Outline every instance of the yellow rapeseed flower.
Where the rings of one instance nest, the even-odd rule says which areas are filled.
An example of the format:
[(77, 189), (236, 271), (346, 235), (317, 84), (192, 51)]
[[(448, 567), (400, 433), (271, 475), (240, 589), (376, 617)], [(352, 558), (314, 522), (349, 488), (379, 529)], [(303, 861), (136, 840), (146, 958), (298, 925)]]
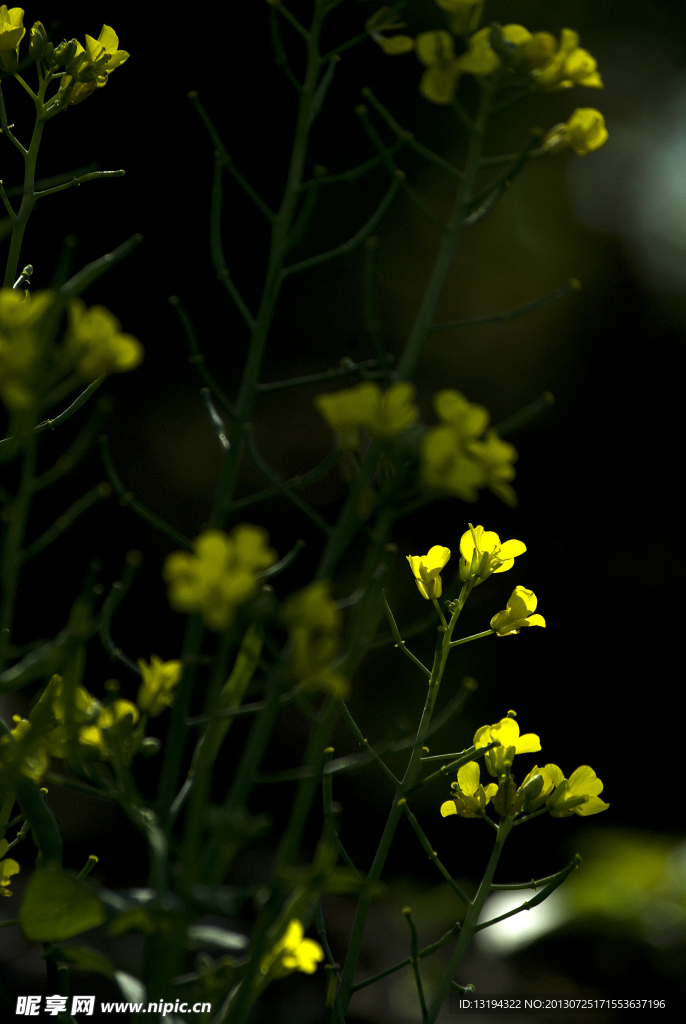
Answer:
[(535, 766), (526, 776), (517, 790), (518, 806), (523, 808), (526, 812), (531, 812), (542, 806), (555, 788), (559, 781), (557, 774), (560, 770), (554, 765), (547, 765), (543, 767)]
[(130, 701), (124, 699), (114, 700), (111, 705), (102, 707), (95, 722), (79, 729), (79, 739), (81, 743), (96, 747), (102, 755), (109, 755), (111, 743), (107, 734), (107, 730), (128, 732), (133, 725), (139, 720), (140, 714), (138, 708)]
[(469, 762), (457, 771), (457, 783), (452, 783), (453, 797), (441, 805), (440, 812), (443, 817), (457, 814), (466, 818), (473, 818), (480, 817), (488, 803), (498, 791), (498, 784), (490, 783), (484, 788), (480, 782), (480, 768), (476, 762)]
[(423, 556), (416, 556), (410, 555), (406, 556), (414, 575), (416, 584), (422, 596), (426, 599), (431, 600), (439, 598), (442, 593), (442, 581), (440, 573), (447, 563), (451, 556), (451, 551), (446, 547), (435, 545)]
[(548, 765), (547, 768), (556, 788), (552, 794), (545, 801), (553, 817), (568, 817), (574, 814), (581, 816), (588, 816), (599, 813), (607, 809), (610, 805), (600, 799), (599, 795), (605, 788), (593, 769), (586, 765), (581, 766), (574, 771), (569, 779), (565, 779), (560, 769), (553, 765)]
[(545, 619), (539, 614), (533, 614), (537, 606), (537, 599), (534, 593), (521, 586), (516, 586), (507, 602), (507, 608), (495, 614), (489, 623), (499, 636), (517, 634), (521, 628), (532, 626), (546, 627)]
[(485, 0), (434, 0), (437, 6), (449, 14), (451, 31), (456, 35), (465, 35), (474, 31), (479, 22)]
[(13, 858), (5, 858), (9, 845), (7, 839), (3, 838), (0, 841), (0, 894), (8, 897), (12, 895), (11, 891), (8, 888), (12, 876), (20, 872), (20, 865)]
[(287, 600), (281, 610), (281, 617), (289, 629), (290, 645), (290, 667), (293, 675), (303, 688), (311, 691), (325, 690), (342, 699), (348, 695), (348, 683), (344, 675), (331, 666), (341, 649), (343, 620), (342, 613), (330, 596), (330, 583), (326, 581), (316, 581)]
[(261, 528), (250, 525), (241, 525), (234, 528), (229, 536), (220, 530), (207, 530), (193, 542), (194, 552), (173, 552), (165, 561), (163, 575), (169, 586), (168, 596), (171, 607), (180, 612), (200, 613), (207, 628), (220, 631), (227, 628), (233, 620), (237, 608), (248, 601), (257, 593), (259, 586), (258, 572), (276, 562), (276, 553), (267, 546), (267, 532)]
[(19, 8), (8, 9), (7, 5), (3, 4), (0, 8), (0, 67), (5, 71), (12, 71), (16, 69), (18, 57), (18, 47), (25, 33), (23, 22), (24, 10)]
[(388, 7), (382, 7), (371, 16), (365, 23), (365, 27), (369, 35), (383, 50), (387, 55), (398, 55), (409, 52), (414, 48), (414, 40), (409, 36), (400, 34), (391, 36), (383, 36), (383, 32), (396, 30), (405, 27), (405, 23), (398, 20)]
[(498, 535), (494, 532), (484, 530), (482, 526), (473, 527), (470, 522), (469, 529), (462, 536), (460, 542), (460, 577), (464, 582), (471, 581), (476, 586), (493, 573), (501, 573), (510, 569), (514, 563), (514, 558), (522, 554), (528, 549), (520, 540), (510, 540), (501, 543)]
[(324, 959), (324, 953), (321, 946), (315, 941), (304, 937), (304, 930), (300, 921), (295, 919), (290, 922), (284, 935), (263, 958), (260, 967), (262, 974), (270, 974), (274, 977), (282, 977), (296, 970), (310, 974), (316, 971), (317, 964)]
[(55, 300), (54, 292), (40, 291), (31, 295), (11, 288), (2, 288), (0, 292), (0, 396), (8, 409), (16, 410), (31, 407), (37, 403), (46, 371), (50, 370), (45, 352), (45, 337), (41, 324), (43, 316)]
[(138, 659), (137, 663), (141, 673), (142, 679), (137, 698), (137, 704), (141, 712), (150, 716), (154, 717), (162, 713), (165, 709), (173, 704), (176, 688), (182, 675), (182, 663), (178, 661), (163, 662), (158, 656), (152, 655), (149, 666), (144, 659)]
[(503, 775), (507, 766), (511, 766), (515, 754), (534, 752), (541, 750), (539, 737), (533, 733), (520, 736), (519, 725), (510, 714), (495, 724), (478, 728), (473, 739), (473, 745), (477, 748), (483, 747), (494, 741), (498, 741), (501, 745), (490, 750), (484, 755), (485, 763), (490, 775), (496, 778)]
[(588, 51), (579, 47), (579, 33), (564, 27), (561, 32), (556, 51), (546, 63), (532, 71), (537, 87), (544, 91), (556, 91), (578, 85), (593, 88), (603, 88), (602, 79), (597, 70), (597, 62)]
[(423, 482), (429, 487), (449, 492), (469, 502), (477, 501), (479, 488), (488, 487), (508, 504), (516, 504), (516, 496), (509, 482), (516, 475), (512, 463), (517, 459), (517, 453), (513, 446), (501, 440), (492, 429), (482, 437), (489, 423), (489, 413), (484, 407), (471, 403), (459, 392), (446, 388), (434, 397), (434, 406), (442, 424), (428, 430), (422, 441), (421, 458)]
[(347, 451), (354, 451), (361, 445), (361, 428), (366, 429), (373, 439), (388, 440), (403, 432), (414, 423), (419, 411), (412, 401), (415, 391), (414, 386), (407, 382), (397, 382), (392, 384), (384, 394), (374, 382), (362, 382), (353, 388), (316, 396), (314, 400), (319, 411), (333, 429), (339, 432), (341, 447)]
[(556, 125), (547, 133), (541, 144), (543, 149), (551, 153), (555, 153), (570, 146), (580, 157), (586, 155), (602, 147), (608, 139), (608, 134), (603, 115), (597, 110), (593, 108), (577, 108), (567, 122)]
[(435, 30), (420, 33), (416, 38), (415, 45), (417, 56), (426, 69), (420, 82), (419, 91), (426, 99), (438, 104), (450, 104), (454, 99), (461, 71), (459, 61), (455, 56), (453, 37), (445, 30)]
[(120, 332), (120, 323), (106, 308), (97, 305), (87, 309), (83, 300), (76, 298), (69, 303), (69, 326), (65, 341), (66, 353), (70, 363), (85, 380), (93, 381), (104, 372), (121, 372), (130, 370), (139, 365), (143, 357), (143, 349), (136, 337)]
[[(491, 38), (492, 28), (488, 26), (480, 30), (470, 37), (468, 41), (468, 51), (458, 59), (459, 71), (466, 73), (470, 73), (477, 76), (487, 76), (493, 74), (502, 64), (501, 56), (491, 47)], [(500, 29), (503, 41), (512, 45), (513, 59), (516, 59), (517, 48), (529, 43), (533, 38), (531, 33), (521, 25), (513, 24), (507, 24)]]

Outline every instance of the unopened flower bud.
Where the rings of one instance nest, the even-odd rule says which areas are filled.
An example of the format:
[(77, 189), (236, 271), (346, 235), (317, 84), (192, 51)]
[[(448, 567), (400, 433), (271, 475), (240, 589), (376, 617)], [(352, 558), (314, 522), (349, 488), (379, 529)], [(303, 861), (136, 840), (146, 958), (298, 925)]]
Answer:
[(37, 21), (33, 26), (30, 34), (29, 55), (37, 60), (41, 59), (45, 48), (48, 42), (46, 30), (41, 22)]

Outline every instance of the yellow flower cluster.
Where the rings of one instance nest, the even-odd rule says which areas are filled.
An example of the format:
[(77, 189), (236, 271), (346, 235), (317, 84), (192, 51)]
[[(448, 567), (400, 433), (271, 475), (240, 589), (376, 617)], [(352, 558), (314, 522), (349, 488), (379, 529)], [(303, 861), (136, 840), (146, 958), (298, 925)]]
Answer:
[(135, 368), (143, 359), (143, 348), (135, 337), (120, 332), (120, 322), (103, 306), (93, 306), (89, 310), (79, 298), (70, 301), (69, 310), (69, 326), (65, 341), (66, 354), (70, 364), (84, 380), (93, 381), (104, 372), (124, 372)]
[(485, 408), (470, 402), (459, 392), (447, 388), (434, 397), (434, 407), (442, 424), (429, 430), (423, 439), (421, 454), (423, 480), (426, 486), (451, 493), (469, 502), (477, 500), (479, 488), (488, 487), (508, 505), (516, 505), (516, 495), (509, 482), (516, 475), (512, 464), (518, 456), (512, 445), (500, 439), (494, 430), (486, 431), (490, 416)]
[(259, 589), (258, 572), (272, 565), (276, 560), (276, 553), (267, 546), (267, 532), (261, 528), (250, 525), (241, 525), (234, 528), (230, 536), (219, 530), (207, 530), (193, 542), (194, 552), (175, 552), (167, 557), (163, 570), (164, 579), (169, 585), (168, 595), (170, 604), (176, 611), (199, 613), (208, 628), (219, 631), (226, 629), (233, 621), (237, 608), (251, 599)]
[(52, 341), (55, 293), (48, 291), (40, 291), (31, 295), (18, 290), (8, 288), (0, 290), (0, 396), (8, 409), (17, 410), (38, 406), (46, 393), (73, 370), (86, 381), (91, 382), (105, 372), (120, 372), (135, 368), (143, 359), (143, 350), (139, 341), (130, 335), (121, 333), (119, 323), (114, 316), (101, 306), (86, 308), (81, 299), (73, 299), (68, 306), (69, 324), (63, 346), (54, 345)]
[(69, 697), (62, 677), (54, 674), (27, 720), (15, 715), (13, 719), (15, 724), (9, 735), (0, 739), (0, 768), (17, 770), (39, 784), (49, 767), (50, 757), (67, 759), (77, 745), (83, 754), (97, 755), (108, 761), (114, 754), (128, 760), (132, 757), (142, 736), (132, 730), (140, 717), (139, 709), (130, 700), (118, 699), (104, 706), (83, 686), (77, 685)]
[(477, 762), (471, 761), (458, 770), (456, 783), (452, 784), (452, 798), (441, 805), (440, 812), (443, 817), (455, 815), (467, 818), (481, 817), (488, 803), (493, 799), (497, 812), (514, 816), (522, 811), (529, 814), (545, 805), (552, 817), (585, 816), (600, 813), (610, 806), (599, 798), (604, 786), (590, 766), (580, 766), (567, 780), (557, 765), (536, 766), (526, 776), (518, 789), (509, 776), (515, 754), (535, 752), (541, 749), (539, 737), (532, 733), (521, 736), (518, 724), (514, 720), (514, 712), (509, 712), (507, 717), (494, 725), (480, 727), (474, 735), (473, 744), (477, 749), (495, 741), (501, 744), (486, 752), (484, 758), (489, 774), (499, 781), (483, 787), (480, 781), (480, 770)]
[(97, 40), (87, 34), (85, 38), (85, 48), (76, 40), (69, 41), (55, 51), (55, 58), (58, 63), (65, 63), (65, 74), (60, 80), (58, 95), (58, 101), (61, 106), (74, 105), (81, 102), (97, 89), (105, 86), (111, 73), (128, 59), (129, 53), (118, 48), (119, 44), (118, 36), (110, 26), (103, 25)]
[[(471, 524), (460, 540), (460, 551), (461, 555), (459, 571), (461, 580), (476, 586), (493, 574), (505, 572), (513, 566), (515, 558), (527, 550), (522, 541), (514, 540), (501, 542), (496, 533)], [(438, 599), (442, 593), (442, 581), (440, 573), (451, 557), (451, 549), (435, 544), (425, 556), (406, 555), (420, 592), (425, 599)], [(510, 611), (517, 612), (521, 610), (519, 605), (515, 605)], [(528, 620), (527, 625), (543, 624)], [(504, 616), (506, 612), (500, 612), (498, 616)], [(515, 593), (525, 588), (516, 588)], [(538, 620), (542, 616), (533, 616)]]
[(388, 440), (402, 433), (417, 420), (418, 410), (412, 401), (415, 391), (414, 386), (406, 382), (397, 382), (391, 385), (384, 394), (374, 382), (363, 382), (353, 388), (316, 396), (314, 401), (320, 413), (332, 428), (339, 433), (341, 447), (347, 451), (353, 451), (360, 447), (362, 427), (366, 429), (373, 439)]
[(286, 931), (282, 937), (263, 958), (260, 967), (261, 973), (277, 978), (286, 976), (296, 970), (310, 974), (316, 971), (317, 964), (324, 959), (324, 953), (321, 946), (315, 941), (304, 937), (304, 930), (300, 921), (295, 919), (290, 921)]
[(346, 677), (331, 666), (341, 649), (342, 613), (330, 596), (330, 583), (326, 581), (316, 581), (286, 601), (281, 610), (281, 616), (289, 631), (291, 649), (290, 664), (292, 674), (304, 689), (311, 691), (323, 689), (342, 699), (348, 695), (348, 683)]
[[(487, 26), (475, 32), (483, 7), (481, 0), (435, 0), (436, 4), (448, 14), (451, 32), (444, 29), (431, 30), (419, 33), (415, 40), (405, 35), (384, 36), (381, 32), (394, 30), (404, 26), (386, 14), (387, 8), (383, 8), (366, 23), (368, 32), (388, 55), (398, 55), (414, 49), (425, 70), (420, 83), (420, 93), (432, 103), (449, 104), (453, 102), (461, 75), (468, 74), (484, 78), (504, 70), (519, 76), (526, 75), (536, 89), (547, 92), (578, 86), (604, 88), (596, 61), (589, 52), (579, 46), (579, 34), (571, 29), (563, 28), (558, 40), (548, 32), (531, 33), (523, 25)], [(456, 56), (453, 36), (469, 35), (466, 52)]]

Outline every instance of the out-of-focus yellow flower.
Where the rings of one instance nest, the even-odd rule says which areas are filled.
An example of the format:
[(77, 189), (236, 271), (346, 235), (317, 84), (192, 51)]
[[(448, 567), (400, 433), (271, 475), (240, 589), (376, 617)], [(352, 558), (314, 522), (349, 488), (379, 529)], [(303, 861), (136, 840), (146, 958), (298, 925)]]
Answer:
[(497, 778), (503, 775), (507, 766), (511, 766), (515, 754), (534, 752), (541, 750), (539, 737), (535, 734), (526, 734), (520, 737), (520, 729), (511, 712), (511, 716), (507, 716), (494, 725), (488, 725), (478, 728), (474, 736), (473, 745), (477, 748), (483, 747), (494, 741), (498, 741), (501, 745), (490, 750), (484, 755), (485, 763), (490, 775)]
[(450, 104), (454, 99), (461, 72), (459, 61), (455, 56), (453, 37), (446, 30), (434, 30), (420, 33), (416, 38), (415, 47), (419, 59), (426, 69), (420, 82), (419, 91), (426, 99), (438, 104)]
[(7, 5), (3, 4), (0, 8), (0, 67), (5, 71), (13, 71), (17, 68), (18, 56), (18, 47), (25, 33), (23, 22), (24, 10), (19, 8), (8, 9)]
[(514, 563), (514, 558), (522, 554), (528, 549), (520, 540), (510, 540), (501, 543), (498, 535), (491, 531), (484, 531), (482, 526), (473, 527), (470, 522), (469, 529), (462, 536), (460, 542), (460, 577), (464, 582), (471, 580), (477, 586), (493, 573), (501, 573), (510, 569)]
[(120, 322), (105, 308), (97, 305), (87, 309), (84, 302), (77, 298), (69, 303), (69, 327), (65, 340), (67, 358), (84, 380), (93, 381), (104, 372), (121, 372), (133, 369), (141, 363), (144, 349), (136, 338), (120, 331)]
[(474, 31), (479, 22), (485, 0), (435, 0), (436, 5), (449, 14), (451, 31), (456, 35), (465, 35)]
[(171, 607), (180, 612), (200, 613), (207, 628), (215, 630), (225, 630), (232, 622), (237, 608), (251, 599), (259, 588), (258, 572), (276, 562), (276, 553), (267, 546), (267, 532), (261, 528), (250, 525), (241, 525), (234, 528), (230, 536), (218, 530), (207, 530), (193, 542), (194, 552), (175, 552), (168, 556), (164, 564), (163, 575), (169, 586), (168, 596)]
[[(23, 719), (18, 715), (14, 715), (13, 720), (16, 726), (9, 732), (16, 743), (21, 743), (24, 749), (20, 755), (21, 761), (20, 769), (23, 774), (37, 783), (41, 781), (49, 766), (49, 758), (44, 738), (34, 730), (31, 722), (27, 719)], [(6, 743), (8, 738), (4, 737)]]
[(330, 596), (330, 583), (326, 581), (316, 581), (287, 600), (281, 610), (281, 616), (289, 631), (291, 647), (290, 667), (293, 675), (305, 689), (312, 691), (323, 689), (342, 699), (348, 695), (348, 681), (344, 675), (331, 667), (342, 646), (341, 635), (343, 623), (342, 613)]
[(561, 32), (560, 39), (556, 51), (546, 63), (532, 71), (537, 87), (544, 91), (556, 91), (578, 85), (593, 88), (603, 88), (603, 82), (597, 70), (597, 62), (588, 51), (579, 47), (579, 33), (564, 27)]
[(556, 125), (547, 133), (542, 142), (542, 148), (551, 153), (555, 153), (570, 146), (580, 157), (586, 155), (602, 147), (608, 139), (608, 134), (603, 115), (597, 110), (593, 108), (577, 108), (567, 122)]
[(469, 502), (477, 501), (479, 489), (487, 486), (508, 504), (516, 504), (516, 496), (508, 481), (514, 478), (515, 472), (512, 464), (518, 456), (514, 447), (501, 440), (493, 430), (487, 432), (485, 438), (481, 438), (488, 424), (490, 414), (481, 406), (471, 403), (459, 392), (447, 388), (435, 396), (434, 405), (442, 424), (430, 429), (423, 439), (421, 451), (422, 477), (426, 486), (449, 492)]
[(568, 817), (574, 814), (581, 816), (588, 816), (599, 813), (607, 809), (610, 805), (600, 799), (599, 795), (605, 788), (593, 769), (585, 765), (581, 766), (574, 771), (569, 779), (565, 779), (560, 769), (551, 764), (545, 767), (555, 785), (555, 791), (545, 801), (553, 817)]
[(440, 573), (447, 563), (451, 556), (451, 551), (446, 547), (435, 545), (423, 556), (416, 556), (410, 555), (406, 556), (414, 575), (417, 586), (422, 596), (426, 599), (431, 600), (439, 598), (442, 593), (442, 581)]
[(452, 783), (453, 797), (441, 805), (440, 812), (443, 817), (457, 814), (466, 818), (480, 817), (488, 803), (498, 790), (498, 784), (490, 783), (484, 788), (480, 782), (480, 768), (476, 762), (470, 762), (458, 769), (457, 778), (457, 783)]
[(40, 321), (54, 301), (54, 292), (41, 291), (31, 294), (9, 288), (0, 289), (0, 396), (8, 409), (16, 410), (30, 407), (36, 404), (41, 390), (41, 381), (46, 369), (45, 340)]
[(315, 941), (304, 937), (304, 930), (300, 921), (295, 919), (290, 922), (284, 935), (263, 958), (260, 967), (262, 974), (269, 974), (275, 977), (282, 977), (296, 970), (310, 974), (316, 971), (317, 964), (324, 959), (324, 953), (321, 946)]
[(385, 37), (382, 32), (393, 31), (405, 27), (406, 23), (399, 21), (395, 15), (386, 6), (381, 8), (366, 21), (365, 27), (369, 35), (383, 50), (387, 55), (399, 55), (411, 51), (414, 47), (414, 41), (411, 37), (401, 34)]
[(144, 659), (138, 659), (137, 663), (141, 672), (142, 682), (138, 692), (137, 704), (141, 712), (150, 716), (154, 717), (162, 713), (165, 709), (173, 704), (176, 689), (182, 673), (182, 663), (178, 661), (163, 662), (158, 656), (152, 655), (149, 666)]
[[(489, 76), (500, 67), (502, 62), (501, 58), (491, 45), (491, 38), (492, 28), (488, 26), (480, 30), (470, 37), (468, 41), (469, 50), (458, 59), (459, 70), (464, 73), (470, 73), (477, 76)], [(512, 45), (513, 60), (516, 58), (516, 50), (523, 45), (529, 43), (533, 35), (521, 25), (510, 24), (502, 27), (500, 31), (504, 43)]]
[(139, 719), (140, 715), (138, 708), (130, 701), (124, 699), (114, 700), (111, 705), (102, 707), (94, 724), (84, 726), (79, 729), (79, 739), (81, 743), (97, 747), (100, 753), (104, 755), (109, 755), (111, 745), (106, 731), (111, 730), (115, 732), (128, 732)]
[(12, 876), (16, 875), (20, 870), (19, 864), (13, 858), (5, 858), (9, 845), (7, 839), (3, 838), (0, 841), (0, 895), (10, 897), (12, 894), (8, 888)]
[(403, 432), (414, 423), (419, 411), (412, 401), (415, 391), (414, 386), (406, 382), (397, 382), (391, 385), (384, 394), (374, 382), (363, 382), (353, 388), (316, 396), (314, 400), (319, 411), (333, 429), (339, 432), (341, 447), (347, 451), (355, 451), (361, 443), (360, 429), (365, 428), (374, 439), (388, 440)]
[(533, 614), (537, 606), (537, 599), (534, 593), (521, 586), (516, 586), (507, 602), (507, 608), (495, 614), (489, 623), (499, 636), (517, 634), (521, 628), (532, 626), (546, 627), (545, 619), (539, 614)]
[[(85, 48), (75, 40), (70, 41), (70, 59), (60, 83), (58, 95), (60, 102), (66, 106), (81, 102), (97, 89), (105, 86), (111, 73), (128, 59), (130, 53), (118, 49), (119, 43), (118, 37), (110, 26), (103, 25), (97, 41), (89, 35), (85, 36)], [(59, 57), (59, 48), (56, 54)]]

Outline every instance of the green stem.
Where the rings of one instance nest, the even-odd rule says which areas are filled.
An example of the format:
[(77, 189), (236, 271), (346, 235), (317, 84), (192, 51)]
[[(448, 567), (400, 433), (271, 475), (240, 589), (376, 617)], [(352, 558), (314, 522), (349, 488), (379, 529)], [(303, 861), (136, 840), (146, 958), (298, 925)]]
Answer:
[(451, 987), (454, 975), (467, 949), (476, 928), (477, 922), (487, 898), (490, 894), (492, 882), (506, 838), (513, 825), (513, 819), (505, 817), (501, 819), (492, 853), (473, 902), (469, 907), (462, 925), (460, 936), (428, 1010), (424, 1024), (434, 1024)]
[(479, 107), (470, 136), (465, 168), (465, 176), (458, 190), (452, 214), (447, 225), (447, 231), (442, 240), (430, 280), (414, 324), (397, 367), (398, 380), (410, 380), (413, 376), (418, 362), (432, 327), (435, 312), (460, 241), (463, 229), (464, 212), (471, 200), (479, 168), (483, 139), (489, 112), (490, 92), (488, 86), (482, 86)]
[(410, 791), (414, 784), (421, 766), (422, 748), (428, 732), (450, 647), (451, 636), (472, 587), (466, 583), (454, 607), (448, 628), (439, 634), (436, 646), (432, 671), (424, 707), (411, 755), (405, 773), (395, 794), (386, 824), (373, 863), (367, 876), (367, 889), (360, 897), (341, 982), (341, 1004), (346, 1011), (352, 994), (354, 974), (356, 967), (367, 917), (372, 900), (371, 891), (379, 879), (387, 858), (400, 819), (404, 812), (406, 793)]
[(0, 608), (0, 670), (4, 668), (14, 615), (14, 611), (22, 559), (22, 546), (33, 489), (36, 461), (37, 437), (29, 436), (24, 453), (21, 479), (18, 494), (10, 510), (10, 518), (5, 537), (2, 554), (2, 573), (3, 593), (2, 604)]
[(37, 158), (45, 122), (39, 117), (38, 112), (31, 141), (25, 156), (24, 182), (22, 202), (13, 227), (3, 286), (11, 289), (16, 279), (24, 233), (35, 203), (35, 175)]

